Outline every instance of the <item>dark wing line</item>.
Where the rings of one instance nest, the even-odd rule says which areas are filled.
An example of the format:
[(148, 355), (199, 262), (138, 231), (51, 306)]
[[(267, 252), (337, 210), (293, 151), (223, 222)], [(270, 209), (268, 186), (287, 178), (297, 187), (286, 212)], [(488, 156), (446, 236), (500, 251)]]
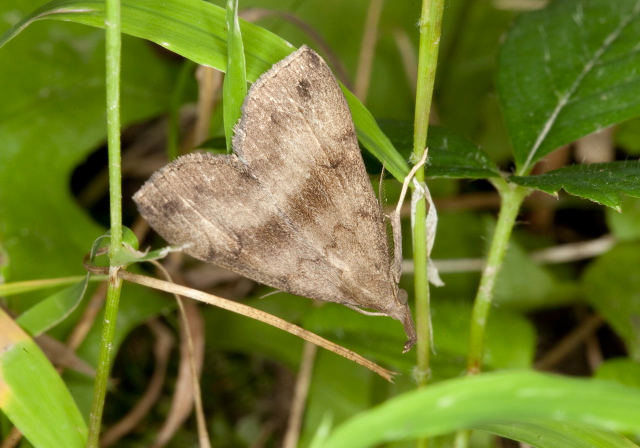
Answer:
[[(283, 220), (292, 230), (298, 237), (298, 241), (303, 244), (313, 253), (324, 260), (324, 262), (333, 267), (337, 271), (343, 271), (334, 264), (312, 244), (310, 242), (293, 222), (286, 212), (282, 208), (278, 201), (276, 201), (274, 195), (250, 169), (251, 166), (242, 158), (238, 157), (238, 159), (247, 169), (248, 174), (255, 180), (261, 189), (265, 192)], [(338, 276), (337, 279), (342, 283), (342, 279)]]

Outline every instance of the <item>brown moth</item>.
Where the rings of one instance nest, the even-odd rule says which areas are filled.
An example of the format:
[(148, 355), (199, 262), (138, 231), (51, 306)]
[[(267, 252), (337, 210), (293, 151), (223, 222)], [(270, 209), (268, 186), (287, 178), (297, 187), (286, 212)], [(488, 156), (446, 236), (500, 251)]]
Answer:
[(156, 172), (133, 197), (141, 214), (157, 232), (171, 244), (188, 246), (184, 251), (198, 259), (213, 263), (264, 284), (290, 293), (323, 301), (339, 303), (366, 314), (389, 316), (402, 322), (408, 338), (403, 351), (408, 351), (416, 341), (415, 329), (404, 291), (398, 289), (401, 256), (391, 260), (384, 216), (376, 199), (364, 166), (349, 108), (337, 82), (324, 60), (312, 50), (304, 46), (266, 71), (251, 87), (242, 107), (242, 116), (235, 128), (232, 154), (193, 153), (179, 158)]

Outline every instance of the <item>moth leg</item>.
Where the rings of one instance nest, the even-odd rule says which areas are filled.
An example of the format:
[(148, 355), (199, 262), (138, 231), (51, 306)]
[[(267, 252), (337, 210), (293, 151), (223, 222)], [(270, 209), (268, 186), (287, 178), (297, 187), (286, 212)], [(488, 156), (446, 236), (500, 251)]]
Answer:
[(341, 303), (341, 304), (358, 312), (365, 315), (370, 316), (384, 316), (389, 317), (389, 315), (384, 313), (376, 312), (372, 312), (366, 311), (360, 308), (359, 307), (344, 303)]
[(385, 169), (385, 165), (383, 163), (380, 175), (380, 176), (378, 188), (378, 202), (381, 209), (384, 209), (387, 203), (386, 192), (384, 188)]
[[(344, 303), (342, 304), (362, 314), (369, 316), (382, 316), (391, 317), (401, 322), (403, 326), (408, 339), (405, 343), (403, 353), (405, 353), (411, 349), (417, 340), (417, 336), (411, 313), (405, 301), (405, 305), (401, 310), (396, 308), (396, 312), (392, 311), (388, 314), (386, 313), (372, 312), (366, 311), (356, 306)], [(407, 298), (405, 290), (399, 290), (403, 293), (398, 294), (402, 296), (404, 292), (405, 299)]]
[(402, 271), (402, 264), (403, 260), (402, 249), (402, 232), (399, 208), (391, 213), (388, 217), (391, 225), (393, 238), (393, 248), (394, 257), (391, 269), (392, 278), (393, 276), (396, 285), (399, 283)]
[(261, 296), (257, 299), (263, 299), (269, 296), (280, 293), (284, 292), (283, 290), (277, 289), (273, 291), (272, 291)]

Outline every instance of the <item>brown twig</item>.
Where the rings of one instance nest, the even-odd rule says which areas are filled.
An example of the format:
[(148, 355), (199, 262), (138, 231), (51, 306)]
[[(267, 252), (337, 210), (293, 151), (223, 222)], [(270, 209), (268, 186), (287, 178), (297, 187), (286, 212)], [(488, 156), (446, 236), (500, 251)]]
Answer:
[[(549, 248), (536, 251), (532, 251), (529, 255), (534, 262), (540, 264), (550, 264), (567, 263), (596, 257), (608, 251), (615, 245), (616, 241), (612, 235), (605, 235), (597, 239), (576, 243), (554, 246)], [(484, 266), (484, 258), (461, 258), (459, 259), (447, 259), (433, 260), (439, 272), (444, 273), (475, 272), (482, 270)], [(414, 269), (412, 260), (403, 260), (403, 273), (408, 274), (413, 273)]]
[(300, 431), (305, 407), (312, 375), (314, 362), (317, 350), (317, 346), (307, 341), (304, 346), (301, 365), (297, 379), (286, 432), (283, 444), (283, 448), (294, 448), (298, 446)]
[(199, 85), (197, 119), (191, 139), (185, 139), (181, 146), (181, 154), (203, 143), (208, 137), (211, 118), (218, 93), (222, 87), (223, 77), (221, 72), (210, 67), (203, 66), (199, 66), (196, 72), (196, 78)]
[(369, 87), (378, 31), (379, 21), (384, 0), (371, 0), (368, 11), (364, 27), (364, 31), (355, 84), (354, 94), (365, 104)]
[(2, 442), (0, 448), (15, 448), (19, 444), (22, 439), (22, 433), (14, 425), (7, 436)]
[(603, 362), (603, 355), (600, 343), (596, 333), (592, 331), (585, 339), (585, 352), (588, 365), (592, 372), (594, 372), (600, 367)]
[(582, 323), (563, 338), (560, 341), (556, 346), (543, 357), (535, 363), (536, 370), (550, 370), (565, 357), (570, 353), (580, 344), (584, 342), (587, 337), (595, 332), (603, 323), (602, 317), (598, 314), (594, 314), (585, 319)]
[(418, 64), (417, 55), (417, 51), (411, 40), (407, 31), (403, 29), (399, 28), (394, 31), (393, 36), (400, 56), (408, 83), (412, 91), (414, 98), (416, 93)]
[(66, 369), (70, 369), (83, 374), (89, 377), (95, 376), (96, 372), (93, 366), (75, 354), (75, 348), (74, 348), (44, 333), (34, 338), (34, 340), (42, 350), (47, 357), (58, 370), (61, 374)]
[[(177, 383), (173, 397), (171, 410), (167, 419), (159, 432), (152, 446), (154, 448), (159, 448), (166, 445), (191, 413), (192, 405), (195, 404), (199, 442), (201, 448), (210, 448), (211, 444), (206, 426), (199, 380), (204, 360), (204, 321), (195, 303), (183, 300), (179, 295), (174, 294), (182, 317), (180, 329), (181, 338), (180, 351), (181, 360)], [(172, 279), (167, 269), (156, 261), (151, 261), (171, 283)]]
[[(305, 340), (313, 343), (359, 364), (378, 374), (390, 382), (396, 373), (383, 368), (356, 353), (282, 319), (255, 308), (183, 286), (141, 275), (135, 274), (120, 268), (118, 275), (121, 279), (171, 293), (189, 297), (244, 316), (258, 320), (288, 332)], [(93, 274), (104, 275), (108, 268), (95, 266), (89, 263), (87, 258), (84, 262), (85, 269)]]
[(101, 438), (100, 446), (105, 448), (114, 444), (119, 441), (122, 437), (132, 431), (147, 414), (152, 407), (157, 401), (161, 393), (165, 378), (170, 353), (175, 341), (170, 331), (156, 319), (152, 319), (146, 323), (156, 339), (153, 349), (155, 360), (155, 368), (146, 391), (130, 412), (123, 417), (120, 421), (106, 430)]
[[(180, 352), (180, 365), (170, 411), (166, 420), (155, 439), (152, 448), (159, 448), (165, 446), (177, 432), (191, 413), (195, 402), (196, 418), (198, 422), (198, 434), (201, 448), (211, 447), (207, 433), (199, 383), (200, 374), (202, 370), (204, 349), (203, 322), (195, 303), (185, 301), (181, 298), (177, 298), (182, 316), (180, 330), (181, 337)], [(198, 335), (195, 345), (191, 336), (194, 332), (192, 327), (196, 327), (195, 331)]]
[(536, 251), (530, 254), (532, 260), (541, 264), (553, 264), (571, 262), (595, 257), (609, 251), (615, 244), (617, 239), (612, 235), (605, 235), (599, 238), (587, 241), (560, 245)]
[(99, 314), (103, 307), (106, 296), (107, 288), (107, 282), (102, 282), (96, 289), (84, 310), (82, 315), (73, 329), (66, 342), (68, 346), (71, 350), (77, 350), (86, 337), (88, 333), (93, 326)]

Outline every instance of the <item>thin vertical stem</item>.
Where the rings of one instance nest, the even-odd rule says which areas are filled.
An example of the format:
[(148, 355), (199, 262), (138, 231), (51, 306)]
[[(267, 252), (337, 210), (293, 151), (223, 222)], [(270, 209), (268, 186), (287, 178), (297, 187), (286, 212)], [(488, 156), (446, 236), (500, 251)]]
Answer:
[[(473, 308), (470, 326), (469, 353), (467, 363), (467, 373), (472, 376), (481, 372), (486, 329), (493, 298), (496, 282), (508, 247), (508, 243), (521, 205), (528, 192), (525, 188), (509, 183), (501, 178), (494, 178), (492, 182), (501, 195), (501, 208), (484, 269), (481, 278)], [(469, 442), (470, 434), (469, 430), (461, 430), (456, 435), (454, 448), (467, 448)]]
[[(418, 69), (414, 126), (414, 143), (413, 154), (414, 162), (421, 160), (426, 148), (430, 110), (432, 100), (441, 31), (442, 18), (444, 7), (444, 0), (423, 0), (419, 28), (420, 35), (419, 44)], [(417, 341), (417, 377), (418, 387), (424, 387), (428, 382), (430, 369), (431, 335), (430, 327), (431, 323), (429, 290), (427, 270), (428, 252), (426, 225), (426, 200), (423, 196), (416, 202), (413, 232), (413, 250), (415, 273), (414, 280), (416, 311)], [(420, 167), (415, 174), (415, 179), (419, 182), (424, 182), (424, 167)], [(416, 446), (423, 447), (428, 446), (428, 439), (419, 439)], [(414, 188), (412, 194), (418, 194)]]
[(238, 18), (238, 0), (227, 0), (226, 12), (227, 34), (227, 64), (223, 87), (223, 118), (226, 141), (227, 152), (232, 153), (232, 143), (234, 132), (234, 128), (241, 118), (242, 112), (242, 106), (247, 93), (246, 64), (244, 52), (244, 46)]
[(110, 211), (110, 234), (111, 240), (109, 250), (110, 259), (121, 249), (122, 241), (121, 167), (120, 128), (120, 106), (119, 102), (120, 94), (121, 50), (120, 15), (120, 0), (106, 0), (106, 18), (105, 22), (106, 36), (106, 58), (107, 112), (108, 157), (109, 169)]
[[(416, 93), (416, 102), (414, 128), (414, 161), (420, 160), (426, 149), (426, 145), (430, 110), (432, 100), (441, 31), (442, 18), (444, 7), (444, 0), (423, 0), (419, 26), (420, 36), (418, 70), (418, 81)], [(426, 202), (423, 198), (417, 203), (415, 221), (413, 232), (413, 248), (415, 268), (415, 276), (414, 280), (416, 305), (416, 317), (418, 341), (417, 348), (419, 378), (418, 382), (419, 386), (424, 386), (428, 382), (430, 352), (431, 348), (430, 333), (430, 303), (427, 273), (427, 261), (428, 257), (426, 235)], [(416, 173), (415, 177), (418, 182), (424, 182), (424, 170), (422, 166)]]
[(89, 424), (89, 432), (87, 444), (87, 448), (98, 448), (103, 410), (104, 406), (113, 350), (113, 343), (115, 332), (117, 314), (121, 288), (122, 280), (117, 277), (117, 267), (110, 267), (110, 271), (105, 312), (101, 340), (95, 384)]
[(423, 0), (421, 16), (419, 24), (420, 35), (418, 67), (418, 83), (417, 87), (414, 126), (414, 157), (419, 161), (426, 147), (429, 118), (434, 86), (441, 30), (442, 18), (444, 7), (444, 0)]
[(470, 330), (469, 352), (467, 370), (469, 374), (475, 374), (481, 372), (486, 329), (493, 298), (497, 278), (505, 256), (511, 234), (521, 205), (528, 192), (525, 188), (508, 183), (502, 179), (494, 179), (493, 183), (501, 194), (501, 208), (487, 258), (486, 264), (483, 270), (473, 309)]
[[(120, 118), (119, 99), (121, 62), (120, 5), (119, 0), (107, 0), (105, 25), (106, 33), (106, 60), (108, 159), (109, 165), (110, 209), (111, 222), (109, 256), (111, 261), (121, 248), (122, 244), (121, 170), (120, 143)], [(107, 298), (101, 342), (90, 419), (87, 447), (92, 448), (98, 448), (101, 423), (108, 379), (113, 351), (113, 343), (122, 281), (117, 277), (118, 267), (110, 265)]]

